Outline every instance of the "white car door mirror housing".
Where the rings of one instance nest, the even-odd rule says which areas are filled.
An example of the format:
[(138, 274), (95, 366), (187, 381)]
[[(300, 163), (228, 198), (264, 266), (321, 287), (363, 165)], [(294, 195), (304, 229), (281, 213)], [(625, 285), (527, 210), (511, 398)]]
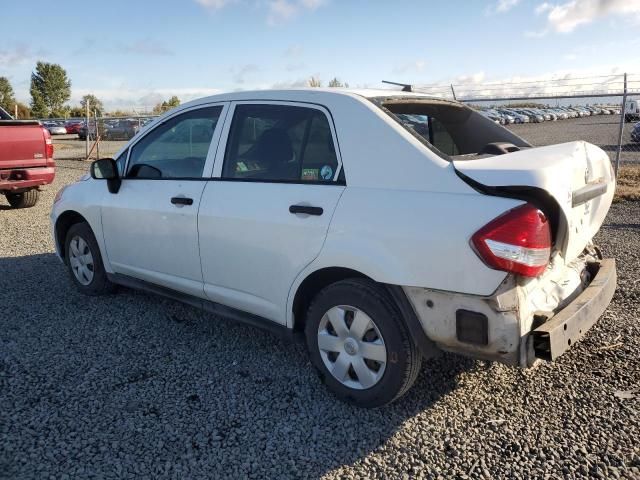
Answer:
[(90, 170), (90, 174), (93, 179), (106, 180), (109, 192), (114, 194), (118, 192), (121, 184), (121, 180), (119, 176), (117, 166), (115, 160), (111, 158), (103, 158), (92, 162)]

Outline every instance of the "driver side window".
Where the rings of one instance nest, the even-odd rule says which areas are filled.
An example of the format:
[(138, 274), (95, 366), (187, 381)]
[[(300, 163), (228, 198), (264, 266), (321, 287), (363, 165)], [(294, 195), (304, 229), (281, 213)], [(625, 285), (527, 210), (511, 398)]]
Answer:
[(222, 110), (222, 106), (214, 106), (189, 111), (168, 120), (158, 126), (132, 147), (129, 162), (126, 178), (149, 179), (172, 179), (201, 178), (213, 133)]

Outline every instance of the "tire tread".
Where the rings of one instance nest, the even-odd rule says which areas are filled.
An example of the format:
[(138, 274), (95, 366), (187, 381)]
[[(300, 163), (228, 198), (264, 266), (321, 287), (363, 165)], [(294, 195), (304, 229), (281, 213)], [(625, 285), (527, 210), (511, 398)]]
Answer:
[(321, 296), (330, 295), (333, 289), (348, 287), (364, 298), (371, 297), (375, 297), (383, 303), (385, 309), (393, 313), (392, 317), (401, 335), (404, 350), (407, 354), (407, 363), (406, 367), (402, 373), (402, 377), (401, 387), (394, 396), (381, 403), (375, 403), (375, 407), (389, 404), (401, 397), (412, 387), (421, 369), (422, 361), (422, 356), (416, 343), (412, 338), (399, 310), (394, 301), (383, 287), (370, 279), (362, 278), (350, 278), (330, 285), (321, 290), (311, 302), (307, 312), (307, 319), (316, 315)]

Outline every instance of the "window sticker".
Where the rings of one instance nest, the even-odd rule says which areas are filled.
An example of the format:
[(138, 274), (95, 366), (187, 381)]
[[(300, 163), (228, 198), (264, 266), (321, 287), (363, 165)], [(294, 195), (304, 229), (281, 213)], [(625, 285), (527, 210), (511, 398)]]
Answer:
[(325, 165), (321, 168), (320, 173), (320, 177), (324, 180), (331, 180), (333, 177), (333, 171), (332, 167), (328, 165)]
[(308, 168), (304, 168), (302, 171), (302, 180), (318, 180), (318, 175), (319, 171), (318, 169)]

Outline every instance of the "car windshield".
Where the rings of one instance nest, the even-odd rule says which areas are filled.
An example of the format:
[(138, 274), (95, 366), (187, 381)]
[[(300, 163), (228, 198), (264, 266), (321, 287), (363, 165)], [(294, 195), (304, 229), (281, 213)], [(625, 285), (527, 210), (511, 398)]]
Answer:
[(451, 160), (450, 157), (465, 155), (473, 156), (491, 154), (492, 149), (486, 147), (490, 144), (501, 143), (510, 145), (518, 149), (532, 146), (527, 142), (482, 114), (462, 104), (445, 100), (427, 98), (405, 97), (393, 97), (389, 98), (373, 98), (373, 102), (390, 114), (392, 118), (415, 136), (424, 144), (444, 159)]

